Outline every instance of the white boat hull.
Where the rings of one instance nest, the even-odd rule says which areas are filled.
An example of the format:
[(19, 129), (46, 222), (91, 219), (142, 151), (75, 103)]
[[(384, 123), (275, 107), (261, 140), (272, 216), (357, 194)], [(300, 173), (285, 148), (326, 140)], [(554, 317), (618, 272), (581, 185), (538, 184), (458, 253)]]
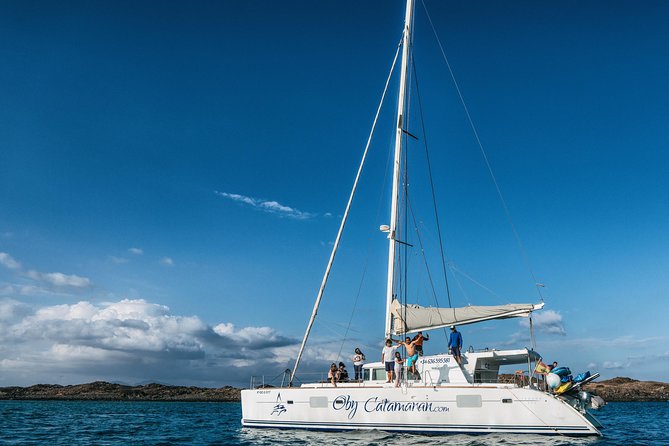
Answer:
[(288, 428), (323, 430), (349, 430), (372, 429), (390, 431), (432, 433), (464, 433), (475, 434), (503, 432), (560, 435), (601, 435), (595, 426), (581, 413), (557, 397), (535, 389), (516, 387), (512, 385), (499, 385), (383, 387), (330, 387), (317, 387), (250, 389), (242, 391), (242, 424), (247, 427)]

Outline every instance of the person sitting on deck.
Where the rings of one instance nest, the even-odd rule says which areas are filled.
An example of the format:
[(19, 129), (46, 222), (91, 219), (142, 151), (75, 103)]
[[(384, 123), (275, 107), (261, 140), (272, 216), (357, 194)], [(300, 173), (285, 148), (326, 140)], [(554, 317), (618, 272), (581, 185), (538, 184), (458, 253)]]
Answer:
[(448, 347), (449, 347), (451, 353), (455, 359), (458, 365), (462, 366), (461, 351), (463, 341), (462, 340), (462, 336), (457, 330), (455, 326), (451, 326), (451, 333), (449, 339)]
[(336, 383), (339, 381), (339, 371), (336, 364), (332, 363), (329, 370), (328, 375), (328, 380), (332, 383), (334, 387), (337, 387)]
[(339, 366), (338, 370), (339, 374), (339, 381), (342, 382), (348, 382), (349, 380), (349, 376), (347, 371), (343, 362), (339, 362)]

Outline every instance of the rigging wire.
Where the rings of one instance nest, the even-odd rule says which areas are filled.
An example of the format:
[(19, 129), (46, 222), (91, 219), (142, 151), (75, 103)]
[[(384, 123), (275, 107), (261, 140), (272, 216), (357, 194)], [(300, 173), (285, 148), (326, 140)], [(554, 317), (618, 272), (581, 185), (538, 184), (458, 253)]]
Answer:
[[(458, 288), (463, 294), (466, 300), (469, 301), (469, 297), (460, 280), (458, 274), (497, 298), (503, 299), (503, 297), (490, 288), (479, 281), (466, 272), (460, 269), (458, 265), (454, 262), (446, 254), (446, 262), (449, 270), (452, 274), (452, 277), (458, 286)], [(423, 234), (426, 234), (431, 237), (435, 237), (434, 236), (426, 225), (422, 225), (423, 229)]]
[(337, 356), (337, 361), (340, 361), (341, 355), (344, 345), (348, 338), (348, 334), (351, 330), (351, 326), (353, 318), (354, 317), (357, 305), (362, 289), (367, 269), (369, 257), (369, 249), (366, 257), (365, 264), (359, 285), (354, 302), (353, 306), (346, 329), (344, 333), (340, 347)]
[[(355, 330), (351, 329), (352, 322), (357, 308), (357, 304), (359, 300), (370, 259), (372, 249), (371, 236), (368, 240), (363, 271), (360, 281), (359, 287), (356, 296), (346, 329), (344, 333), (337, 357), (337, 362), (341, 357), (341, 353), (345, 344), (348, 339), (349, 330), (358, 333), (362, 333)], [(388, 168), (390, 164), (392, 156), (392, 152), (389, 151), (386, 161), (386, 167), (381, 189), (378, 200), (375, 220), (378, 221), (381, 213), (382, 201), (384, 197), (383, 191), (384, 191), (387, 183), (388, 175)]]
[[(425, 266), (436, 307), (439, 307), (436, 291), (430, 270), (425, 253), (424, 247), (413, 209), (410, 203), (408, 202), (407, 206), (411, 214), (420, 249), (424, 262)], [(439, 311), (439, 317), (442, 324), (444, 323), (443, 319)], [(443, 327), (444, 334), (448, 337), (447, 329)]]
[[(458, 288), (464, 297), (466, 302), (471, 301), (467, 292), (463, 286), (461, 281), (455, 273), (460, 273), (464, 276), (469, 278), (474, 284), (480, 285), (473, 279), (469, 277), (464, 273), (462, 273), (456, 268), (454, 263), (444, 251), (445, 262), (448, 269), (451, 273), (452, 277), (456, 284)], [(434, 237), (429, 228), (421, 221), (421, 225), (423, 229), (423, 233), (433, 238)], [(487, 290), (487, 288), (481, 285), (483, 288)]]
[(487, 291), (498, 298), (503, 298), (500, 295), (488, 287), (484, 285), (472, 277), (468, 274), (458, 268), (455, 264), (451, 263), (449, 266), (451, 270), (458, 273), (483, 289)]
[(414, 71), (415, 82), (420, 114), (421, 124), (424, 142), (425, 154), (427, 162), (428, 171), (428, 175), (430, 183), (432, 200), (438, 235), (444, 280), (449, 304), (449, 307), (452, 307), (451, 293), (448, 279), (442, 235), (436, 201), (436, 196), (428, 147), (427, 140), (427, 135), (420, 92), (419, 88), (418, 77), (415, 71), (415, 63), (412, 56), (412, 67)]
[(425, 12), (446, 64), (457, 93), (466, 115), (468, 121), (480, 150), (485, 164), (493, 182), (497, 193), (517, 243), (525, 264), (534, 282), (538, 295), (543, 303), (544, 299), (541, 289), (543, 286), (538, 280), (535, 274), (526, 251), (511, 215), (507, 204), (502, 194), (501, 189), (492, 169), (490, 162), (468, 108), (442, 44), (425, 3), (424, 0), (421, 0)]
[(376, 127), (380, 113), (397, 60), (401, 44), (401, 42), (397, 49), (381, 98), (365, 148), (346, 207), (330, 257), (324, 274), (316, 301), (296, 359), (295, 364), (290, 377), (289, 386), (291, 386), (301, 359), (307, 340), (317, 314), (318, 310), (335, 256), (352, 203), (363, 168)]
[[(348, 340), (348, 335), (350, 331), (357, 333), (361, 333), (361, 332), (351, 329), (352, 322), (354, 317), (368, 267), (372, 249), (371, 236), (368, 240), (363, 271), (348, 323), (344, 332), (337, 356), (337, 361), (341, 360), (341, 354), (345, 344)], [(381, 213), (381, 209), (385, 195), (384, 193), (388, 178), (388, 171), (392, 157), (392, 151), (389, 151), (387, 156), (384, 178), (380, 189), (379, 198), (377, 204), (375, 221), (378, 221)], [(397, 50), (390, 73), (392, 74), (401, 46), (401, 40)], [(369, 345), (362, 344), (365, 348)], [(386, 84), (386, 89), (388, 84), (389, 79)]]

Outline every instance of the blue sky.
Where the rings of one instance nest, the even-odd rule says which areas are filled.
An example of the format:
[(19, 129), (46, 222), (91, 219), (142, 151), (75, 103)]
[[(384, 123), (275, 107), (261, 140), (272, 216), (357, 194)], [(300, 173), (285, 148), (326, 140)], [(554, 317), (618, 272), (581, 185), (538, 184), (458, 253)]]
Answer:
[[(246, 384), (251, 374), (275, 375), (291, 364), (308, 319), (402, 27), (403, 2), (69, 2), (11, 1), (0, 4), (0, 98), (0, 385), (83, 382), (98, 379), (133, 383), (151, 381), (200, 385)], [(546, 310), (536, 315), (538, 351), (576, 370), (598, 370), (604, 375), (669, 381), (669, 340), (665, 332), (669, 260), (669, 129), (669, 32), (664, 22), (669, 6), (662, 1), (426, 2), (536, 275), (545, 286)], [(453, 305), (534, 302), (538, 297), (419, 2), (416, 14), (416, 63), (446, 251), (452, 267)], [(380, 128), (305, 361), (305, 371), (325, 370), (327, 362), (359, 345), (374, 360), (382, 342), (386, 243), (377, 228), (388, 221), (386, 162), (392, 141), (393, 98), (384, 107)], [(522, 320), (462, 327), (466, 347), (528, 346)], [(416, 198), (416, 206), (430, 259), (437, 257), (428, 201)], [(417, 280), (409, 288), (417, 303), (430, 304), (428, 287)], [(430, 191), (418, 172), (410, 181), (417, 198)], [(443, 332), (435, 331), (427, 351), (444, 351)], [(412, 133), (422, 134), (417, 120), (411, 123)], [(440, 303), (447, 301), (437, 278)], [(418, 168), (422, 146), (415, 145)]]

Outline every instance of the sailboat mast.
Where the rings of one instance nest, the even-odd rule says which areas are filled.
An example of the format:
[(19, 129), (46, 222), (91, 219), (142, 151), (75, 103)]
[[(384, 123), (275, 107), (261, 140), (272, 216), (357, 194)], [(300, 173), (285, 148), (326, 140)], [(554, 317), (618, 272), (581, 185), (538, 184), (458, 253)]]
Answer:
[(409, 70), (409, 62), (411, 39), (411, 28), (413, 16), (413, 0), (407, 0), (406, 7), (402, 57), (398, 98), (398, 105), (394, 160), (393, 181), (391, 204), (390, 232), (388, 236), (389, 240), (388, 266), (385, 334), (386, 338), (390, 338), (392, 327), (392, 318), (391, 307), (394, 296), (396, 243), (396, 232), (397, 228), (401, 172), (402, 144), (405, 120), (404, 114), (406, 108), (407, 82)]

